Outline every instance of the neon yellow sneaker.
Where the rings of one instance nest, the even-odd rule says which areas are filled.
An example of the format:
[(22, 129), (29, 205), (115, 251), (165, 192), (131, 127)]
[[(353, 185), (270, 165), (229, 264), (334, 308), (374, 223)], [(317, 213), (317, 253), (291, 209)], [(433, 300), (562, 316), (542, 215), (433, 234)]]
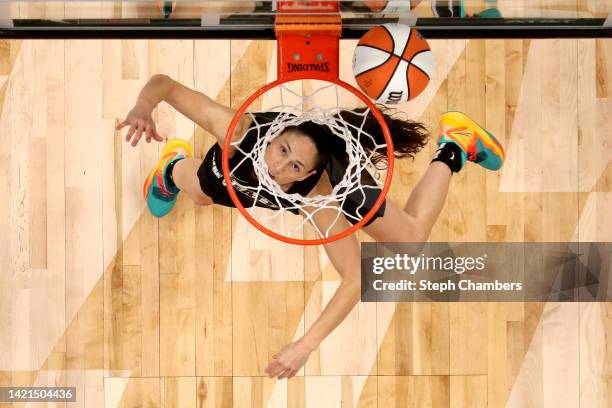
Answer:
[[(193, 157), (193, 152), (191, 146), (183, 140), (177, 139), (173, 139), (167, 143), (161, 155), (160, 159), (147, 178), (144, 183), (143, 190), (143, 194), (150, 212), (157, 217), (162, 217), (168, 213), (174, 206), (180, 190), (178, 188), (169, 186), (166, 176), (166, 169), (171, 162), (181, 159)], [(177, 152), (180, 147), (187, 152), (186, 156)]]
[[(466, 160), (474, 162), (490, 170), (497, 170), (501, 168), (505, 158), (505, 154), (502, 146), (492, 134), (461, 112), (452, 111), (444, 113), (441, 117), (440, 122), (441, 128), (437, 144), (446, 143), (454, 143), (459, 146), (462, 152), (462, 166)], [(444, 126), (451, 127), (443, 132)]]

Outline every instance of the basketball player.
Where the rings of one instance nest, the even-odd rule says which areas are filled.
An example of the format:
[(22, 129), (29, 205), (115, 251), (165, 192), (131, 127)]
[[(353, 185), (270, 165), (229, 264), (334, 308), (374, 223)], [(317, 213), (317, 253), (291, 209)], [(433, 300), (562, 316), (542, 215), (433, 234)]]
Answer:
[[(116, 130), (129, 126), (125, 140), (135, 147), (144, 134), (147, 144), (152, 140), (165, 141), (157, 132), (151, 114), (157, 104), (163, 100), (217, 138), (217, 143), (208, 152), (203, 160), (194, 158), (189, 145), (176, 139), (168, 143), (159, 161), (145, 182), (145, 194), (149, 208), (156, 216), (164, 216), (173, 206), (180, 191), (184, 191), (198, 205), (220, 204), (233, 207), (220, 173), (221, 151), (234, 110), (213, 101), (208, 96), (184, 86), (165, 75), (154, 75), (142, 89), (133, 108)], [(426, 242), (444, 204), (452, 175), (462, 169), (466, 161), (472, 161), (492, 171), (501, 168), (505, 154), (498, 141), (488, 132), (462, 113), (448, 112), (442, 116), (437, 140), (438, 148), (428, 168), (403, 208), (388, 200), (363, 229), (371, 237), (380, 242)], [(342, 282), (322, 314), (300, 340), (287, 345), (279, 351), (266, 371), (270, 377), (291, 378), (305, 363), (309, 355), (332, 330), (344, 319), (360, 298), (360, 249), (356, 237), (352, 235), (324, 246), (328, 256), (342, 277)], [(264, 157), (273, 180), (284, 190), (307, 195), (328, 193), (334, 180), (333, 169), (329, 167), (330, 156), (325, 142), (329, 137), (321, 138), (316, 134), (324, 131), (322, 126), (309, 124), (305, 126), (286, 129), (267, 146)], [(412, 156), (426, 144), (428, 135), (421, 123), (384, 116), (393, 136), (397, 157)], [(246, 134), (240, 145), (247, 142), (252, 119), (245, 115), (238, 124), (233, 137), (236, 141)], [(328, 213), (320, 212), (312, 218), (316, 225), (326, 225), (332, 217)], [(348, 227), (348, 221), (344, 218), (330, 233), (334, 235)], [(229, 152), (232, 161), (239, 153), (235, 150)], [(246, 173), (245, 178), (254, 176)]]

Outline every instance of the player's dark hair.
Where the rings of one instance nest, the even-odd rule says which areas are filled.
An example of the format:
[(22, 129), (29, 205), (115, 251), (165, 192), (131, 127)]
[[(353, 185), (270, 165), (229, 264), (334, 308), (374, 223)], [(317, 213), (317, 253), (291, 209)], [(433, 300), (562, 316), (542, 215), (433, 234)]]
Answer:
[[(395, 158), (412, 157), (417, 153), (427, 144), (429, 136), (429, 132), (422, 123), (408, 119), (405, 113), (396, 109), (389, 108), (383, 105), (377, 104), (377, 107), (383, 116), (390, 132), (394, 150)], [(367, 137), (360, 137), (361, 144), (364, 149), (372, 154), (372, 162), (375, 164), (386, 161), (387, 153), (386, 143), (381, 129), (380, 124), (371, 111), (368, 112), (364, 123), (364, 112), (369, 108), (357, 108), (352, 110), (344, 110), (339, 112), (339, 116), (345, 121), (349, 123), (357, 129), (362, 129), (373, 137), (374, 141)], [(383, 144), (384, 148), (375, 146)]]
[[(383, 116), (391, 135), (395, 158), (413, 157), (428, 143), (429, 132), (422, 123), (408, 119), (405, 113), (379, 104), (377, 107)], [(353, 110), (343, 110), (338, 113), (342, 120), (350, 124), (351, 129), (355, 134), (360, 129), (372, 136), (374, 140), (368, 137), (360, 137), (360, 141), (363, 148), (370, 153), (373, 164), (386, 163), (387, 155), (387, 145), (380, 124), (370, 110), (367, 114), (364, 121), (364, 113), (369, 108), (357, 108)], [(345, 143), (341, 138), (334, 136), (328, 127), (309, 121), (286, 127), (283, 131), (297, 131), (308, 137), (314, 143), (318, 153), (315, 162), (315, 169), (319, 169), (329, 160), (332, 155), (341, 162), (346, 162), (346, 148)], [(384, 164), (379, 167), (384, 168)]]

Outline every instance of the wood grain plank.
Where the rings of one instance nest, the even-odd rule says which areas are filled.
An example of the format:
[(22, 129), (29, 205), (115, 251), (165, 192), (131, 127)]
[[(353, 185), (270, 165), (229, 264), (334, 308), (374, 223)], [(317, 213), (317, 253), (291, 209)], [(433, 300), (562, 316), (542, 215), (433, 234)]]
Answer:
[(454, 408), (459, 408), (468, 407), (472, 408), (481, 407), (487, 407), (487, 380), (486, 376), (450, 376), (450, 403), (449, 407)]
[(119, 407), (123, 408), (136, 407), (161, 407), (161, 397), (162, 387), (160, 378), (119, 378), (109, 377), (104, 379), (104, 388), (105, 392), (104, 407), (109, 408)]
[(197, 377), (197, 406), (204, 408), (228, 408), (233, 407), (233, 381), (232, 377)]
[(409, 408), (437, 408), (448, 407), (453, 397), (450, 392), (450, 377), (446, 376), (380, 376), (378, 379), (378, 397), (377, 406), (399, 406)]
[[(231, 232), (231, 210), (217, 206), (197, 206), (195, 210), (195, 250), (197, 255), (196, 282), (196, 373), (203, 376), (222, 375), (232, 375), (232, 325), (231, 282), (226, 277), (228, 273)], [(195, 43), (194, 60), (195, 88), (216, 101), (227, 106), (230, 104), (230, 40), (221, 41), (199, 41)], [(192, 141), (196, 158), (202, 159), (212, 145), (216, 143), (216, 139), (201, 128), (197, 127)], [(210, 63), (213, 55), (215, 63)]]
[(393, 317), (386, 332), (381, 332), (379, 336), (384, 336), (379, 351), (379, 358), (378, 369), (379, 375), (425, 375), (449, 373), (449, 308), (447, 304), (441, 303), (398, 303)]
[[(86, 396), (77, 404), (84, 407), (90, 404), (101, 405), (103, 397), (99, 392), (102, 386), (101, 378), (103, 363), (103, 287), (101, 278), (103, 271), (102, 193), (100, 186), (102, 163), (100, 155), (101, 142), (108, 128), (101, 126), (91, 129), (90, 124), (98, 121), (101, 116), (101, 41), (67, 41), (65, 46), (66, 76), (72, 80), (65, 87), (66, 119), (66, 145), (65, 160), (66, 182), (66, 316), (71, 321), (66, 334), (67, 368), (74, 370), (68, 373), (67, 381), (76, 385), (78, 392)], [(92, 382), (95, 376), (99, 376), (97, 383)], [(90, 89), (89, 93), (83, 93), (81, 89)], [(89, 368), (101, 371), (89, 373)]]
[(608, 98), (612, 97), (612, 46), (610, 46), (610, 41), (606, 41), (602, 39), (595, 39), (595, 50), (596, 48), (595, 56), (596, 78), (596, 92), (597, 98)]
[[(505, 119), (506, 103), (506, 80), (505, 76), (506, 56), (505, 40), (485, 40), (485, 47), (485, 111), (485, 120), (483, 126), (496, 137), (502, 146), (506, 147)], [(500, 188), (501, 172), (486, 171), (486, 237), (487, 241), (505, 241), (508, 228), (507, 224), (512, 222), (512, 218), (508, 219), (508, 207), (515, 204), (511, 197), (499, 193)]]
[[(160, 276), (160, 375), (195, 376), (196, 329), (195, 320), (196, 303), (195, 296), (195, 222), (194, 203), (186, 197), (180, 197), (173, 211), (159, 220), (159, 229), (160, 243), (159, 248)], [(193, 61), (193, 41), (174, 41), (170, 42), (156, 41), (151, 44), (155, 55), (157, 72), (167, 74), (189, 87), (193, 87), (194, 70)], [(161, 105), (158, 109), (158, 121), (166, 125), (166, 131), (170, 136), (189, 140), (194, 131), (194, 124), (169, 106)]]
[(163, 386), (162, 402), (161, 407), (166, 408), (183, 408), (196, 407), (197, 405), (196, 399), (197, 395), (196, 393), (197, 377), (166, 377), (161, 379)]

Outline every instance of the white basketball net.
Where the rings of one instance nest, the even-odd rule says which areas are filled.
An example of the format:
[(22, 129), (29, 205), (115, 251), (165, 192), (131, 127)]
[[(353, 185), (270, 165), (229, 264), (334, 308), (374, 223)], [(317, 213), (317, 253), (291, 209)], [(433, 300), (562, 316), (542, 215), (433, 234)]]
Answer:
[[(260, 185), (254, 186), (240, 182), (236, 177), (232, 177), (234, 187), (239, 193), (245, 193), (252, 198), (257, 205), (270, 204), (270, 197), (278, 210), (262, 211), (253, 207), (247, 209), (251, 215), (263, 225), (284, 236), (293, 237), (300, 234), (303, 226), (307, 223), (311, 223), (319, 238), (326, 238), (339, 232), (332, 232), (332, 228), (342, 216), (355, 223), (362, 219), (370, 209), (366, 207), (366, 193), (370, 190), (370, 196), (377, 198), (383, 185), (386, 166), (375, 165), (373, 158), (376, 152), (386, 154), (386, 143), (377, 144), (375, 138), (363, 129), (371, 109), (354, 114), (359, 115), (360, 123), (351, 124), (343, 120), (340, 111), (352, 109), (340, 107), (341, 98), (351, 95), (353, 100), (358, 99), (349, 92), (336, 84), (320, 81), (307, 81), (326, 84), (317, 88), (308, 95), (303, 95), (284, 84), (272, 89), (280, 92), (279, 104), (265, 107), (265, 111), (280, 112), (272, 122), (261, 123), (252, 110), (246, 112), (253, 120), (250, 131), (256, 130), (257, 136), (254, 148), (250, 151), (242, 150), (240, 145), (248, 132), (239, 140), (231, 144), (245, 156), (231, 170), (231, 177), (247, 161), (251, 162)], [(296, 193), (290, 194), (286, 192), (270, 177), (264, 155), (267, 146), (273, 139), (281, 134), (286, 127), (298, 125), (307, 121), (311, 121), (317, 124), (327, 126), (333, 135), (343, 140), (345, 144), (348, 164), (340, 181), (336, 183), (332, 180), (332, 190), (329, 194), (306, 197)], [(332, 223), (328, 225), (317, 225), (313, 220), (313, 216), (322, 210), (331, 210), (335, 212)], [(375, 147), (370, 151), (366, 151), (360, 142), (365, 138), (370, 138), (370, 145)], [(368, 173), (374, 185), (363, 184), (362, 175)], [(295, 217), (292, 211), (302, 215), (303, 220), (288, 222), (288, 218)], [(315, 103), (319, 99), (323, 100), (325, 105), (334, 105), (326, 108)], [(370, 206), (376, 201), (371, 199)], [(347, 212), (347, 207), (354, 208)], [(352, 205), (347, 205), (350, 199)]]

